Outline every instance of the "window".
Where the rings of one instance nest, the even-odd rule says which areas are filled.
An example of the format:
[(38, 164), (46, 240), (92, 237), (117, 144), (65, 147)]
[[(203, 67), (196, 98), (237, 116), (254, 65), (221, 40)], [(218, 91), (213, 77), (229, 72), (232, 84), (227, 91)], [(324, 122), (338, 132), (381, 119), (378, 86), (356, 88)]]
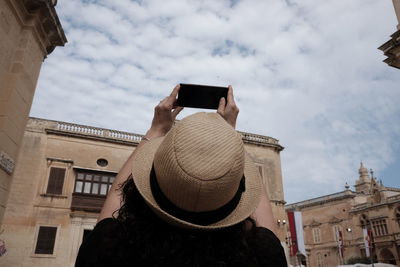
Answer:
[(261, 177), (263, 177), (263, 166), (258, 164), (256, 164), (256, 166), (259, 172)]
[(317, 267), (322, 267), (324, 266), (324, 262), (323, 255), (321, 253), (317, 253)]
[(339, 225), (335, 225), (331, 228), (333, 229), (333, 233), (334, 241), (338, 242), (340, 238), (339, 238), (342, 233), (342, 227)]
[(63, 190), (64, 179), (66, 170), (65, 168), (61, 168), (51, 167), (48, 182), (46, 193), (49, 194), (54, 194), (61, 195)]
[(97, 165), (99, 165), (101, 167), (106, 167), (108, 165), (108, 161), (105, 159), (101, 158), (97, 160)]
[(56, 235), (57, 231), (57, 227), (44, 226), (40, 226), (39, 229), (36, 245), (35, 250), (35, 254), (53, 254)]
[(313, 228), (312, 231), (314, 243), (319, 243), (321, 242), (320, 229), (318, 228)]
[(76, 176), (74, 192), (76, 193), (80, 193), (92, 195), (101, 195), (105, 196), (106, 195), (115, 179), (115, 174), (109, 173), (105, 173), (90, 171), (79, 170), (76, 172)]
[(388, 231), (386, 221), (385, 219), (377, 219), (372, 221), (372, 227), (374, 235), (374, 236), (378, 236), (387, 235), (388, 233)]
[(396, 208), (395, 213), (396, 220), (400, 228), (400, 206)]

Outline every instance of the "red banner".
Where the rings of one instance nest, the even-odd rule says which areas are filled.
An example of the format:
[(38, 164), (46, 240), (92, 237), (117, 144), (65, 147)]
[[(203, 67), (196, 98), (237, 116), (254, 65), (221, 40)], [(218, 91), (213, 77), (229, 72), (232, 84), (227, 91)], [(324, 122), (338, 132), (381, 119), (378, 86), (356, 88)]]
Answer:
[(298, 251), (297, 240), (297, 236), (295, 226), (294, 212), (288, 211), (287, 213), (288, 217), (290, 234), (291, 241), (290, 244), (290, 254), (291, 256), (295, 256), (296, 255)]
[(337, 230), (337, 236), (338, 244), (339, 254), (342, 259), (344, 258), (344, 250), (343, 239), (342, 232), (341, 230)]

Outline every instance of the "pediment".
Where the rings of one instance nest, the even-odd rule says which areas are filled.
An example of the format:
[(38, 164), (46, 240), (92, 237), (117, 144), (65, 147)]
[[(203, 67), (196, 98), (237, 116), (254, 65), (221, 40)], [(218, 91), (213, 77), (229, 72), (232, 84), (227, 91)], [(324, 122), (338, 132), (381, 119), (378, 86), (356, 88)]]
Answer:
[(309, 225), (309, 226), (314, 227), (316, 227), (321, 225), (321, 223), (315, 220), (312, 220), (310, 224)]
[(332, 216), (329, 221), (329, 223), (334, 224), (342, 222), (343, 220), (336, 217), (337, 216)]

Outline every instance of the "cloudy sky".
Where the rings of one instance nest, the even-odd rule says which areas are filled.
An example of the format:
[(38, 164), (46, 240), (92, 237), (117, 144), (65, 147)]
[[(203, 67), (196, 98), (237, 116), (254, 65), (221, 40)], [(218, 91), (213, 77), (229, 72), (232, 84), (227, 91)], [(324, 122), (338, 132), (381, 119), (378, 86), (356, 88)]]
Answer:
[[(293, 202), (343, 190), (346, 181), (352, 186), (358, 177), (358, 170), (361, 159), (385, 185), (400, 187), (400, 70), (389, 67), (381, 61), (385, 58), (379, 48), (396, 29), (397, 22), (391, 0), (234, 0), (152, 1), (106, 0), (70, 0), (58, 1), (57, 10), (68, 40), (66, 47), (58, 47), (44, 62), (30, 116), (77, 123), (144, 134), (151, 121), (153, 108), (176, 84), (181, 82), (220, 85), (232, 84), (240, 110), (237, 129), (243, 131), (276, 137), (285, 148), (281, 155), (286, 201)], [(193, 113), (195, 109), (186, 109), (180, 117)]]

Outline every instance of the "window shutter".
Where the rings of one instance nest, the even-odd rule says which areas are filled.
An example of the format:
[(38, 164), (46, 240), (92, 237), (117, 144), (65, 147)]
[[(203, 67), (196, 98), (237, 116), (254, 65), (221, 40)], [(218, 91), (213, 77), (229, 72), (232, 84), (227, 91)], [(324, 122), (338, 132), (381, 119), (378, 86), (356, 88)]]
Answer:
[(55, 240), (57, 229), (57, 227), (54, 227), (40, 226), (37, 241), (35, 250), (35, 254), (53, 254), (54, 248)]
[(318, 228), (313, 228), (312, 230), (314, 243), (320, 243), (321, 241), (320, 233), (320, 229)]
[(259, 165), (257, 165), (257, 167), (259, 171), (261, 177), (263, 177), (263, 167)]
[(62, 194), (63, 184), (64, 184), (65, 170), (66, 172), (65, 168), (59, 168), (51, 167), (50, 172), (47, 189), (46, 193), (51, 194)]

